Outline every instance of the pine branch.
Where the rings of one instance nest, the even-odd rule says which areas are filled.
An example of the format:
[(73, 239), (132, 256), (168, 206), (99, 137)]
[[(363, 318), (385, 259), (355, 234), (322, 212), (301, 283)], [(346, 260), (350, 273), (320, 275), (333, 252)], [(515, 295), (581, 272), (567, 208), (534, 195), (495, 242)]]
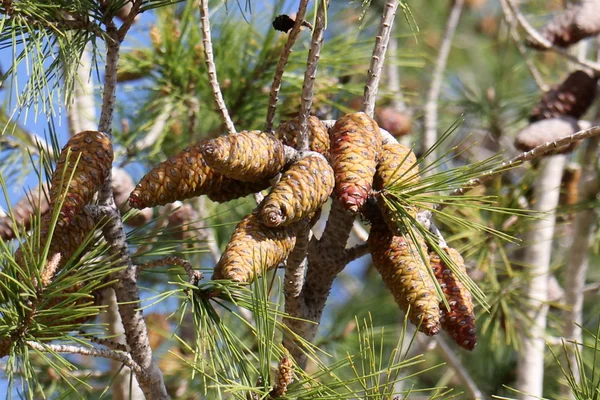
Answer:
[(371, 117), (373, 117), (381, 75), (385, 61), (387, 47), (389, 42), (395, 16), (399, 2), (396, 0), (388, 0), (385, 5), (374, 47), (367, 79), (365, 86), (362, 110)]
[[(425, 130), (423, 138), (422, 150), (425, 152), (431, 149), (428, 156), (429, 160), (436, 160), (436, 149), (434, 146), (438, 139), (438, 105), (444, 74), (446, 67), (452, 44), (462, 11), (464, 0), (455, 0), (447, 21), (440, 49), (432, 75), (431, 84), (427, 97), (427, 101), (425, 105)], [(426, 162), (426, 164), (431, 164), (431, 162)]]
[(265, 132), (273, 132), (273, 123), (278, 100), (278, 96), (281, 86), (283, 74), (294, 44), (300, 33), (309, 0), (300, 0), (295, 22), (291, 30), (288, 34), (288, 38), (283, 49), (278, 63), (271, 87), (265, 127)]
[(368, 243), (362, 243), (357, 245), (356, 245), (347, 249), (345, 249), (345, 259), (346, 257), (345, 263), (347, 264), (369, 253)]
[(307, 64), (305, 71), (301, 97), (301, 104), (298, 122), (301, 130), (297, 133), (296, 141), (298, 150), (305, 151), (309, 149), (308, 119), (310, 115), (311, 108), (314, 95), (314, 84), (316, 76), (317, 68), (320, 57), (323, 42), (327, 9), (329, 8), (330, 0), (317, 0), (317, 10), (316, 21), (313, 32), (311, 47), (309, 50)]
[(194, 271), (192, 265), (188, 261), (183, 258), (176, 256), (170, 256), (159, 259), (151, 261), (137, 266), (137, 272), (138, 272), (144, 269), (148, 269), (155, 268), (168, 265), (174, 265), (181, 266), (185, 271), (188, 276), (191, 285), (197, 285), (200, 280), (202, 279), (203, 275), (200, 271)]
[(143, 376), (145, 371), (134, 361), (130, 355), (112, 350), (107, 349), (87, 348), (71, 345), (49, 344), (41, 343), (33, 341), (26, 341), (26, 344), (33, 349), (40, 352), (51, 353), (64, 353), (81, 355), (104, 358), (118, 361), (130, 368), (139, 376)]
[(236, 130), (224, 101), (222, 93), (219, 84), (213, 55), (213, 51), (210, 28), (208, 0), (200, 0), (200, 8), (203, 42), (203, 47), (209, 78), (209, 83), (212, 89), (215, 102), (229, 133), (236, 133)]
[[(457, 189), (450, 193), (451, 196), (459, 196), (463, 195), (477, 186), (494, 178), (503, 173), (524, 163), (541, 157), (563, 146), (566, 146), (575, 142), (600, 135), (600, 126), (595, 126), (588, 129), (582, 130), (572, 135), (567, 136), (554, 141), (545, 143), (519, 155), (508, 161), (504, 162), (498, 167), (484, 173), (479, 177), (471, 180), (461, 188)], [(437, 208), (439, 211), (452, 203), (439, 204)]]
[(501, 5), (505, 22), (508, 24), (511, 37), (528, 68), (538, 87), (545, 92), (549, 90), (550, 88), (545, 82), (540, 72), (531, 59), (527, 56), (527, 52), (524, 45), (523, 45), (517, 28), (517, 24), (512, 13), (508, 7), (506, 0), (500, 0)]
[[(546, 50), (550, 50), (562, 56), (572, 62), (579, 64), (596, 72), (600, 72), (600, 64), (581, 59), (569, 53), (569, 51), (559, 47), (555, 46), (538, 32), (527, 20), (516, 5), (513, 0), (504, 0), (508, 6), (519, 24), (529, 37), (536, 45), (536, 46)], [(509, 10), (504, 9), (505, 12)]]

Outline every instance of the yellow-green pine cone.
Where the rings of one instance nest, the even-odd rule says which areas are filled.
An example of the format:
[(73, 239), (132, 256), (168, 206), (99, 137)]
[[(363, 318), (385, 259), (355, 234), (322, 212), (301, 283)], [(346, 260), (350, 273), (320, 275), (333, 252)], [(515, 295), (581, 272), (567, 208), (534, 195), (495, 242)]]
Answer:
[(332, 169), (323, 156), (313, 153), (292, 164), (262, 203), (260, 214), (263, 223), (269, 227), (274, 227), (291, 224), (315, 212), (325, 203), (333, 190), (335, 183)]
[[(440, 303), (441, 313), (441, 323), (442, 327), (458, 345), (468, 350), (473, 350), (477, 342), (475, 318), (473, 307), (472, 296), (466, 287), (459, 281), (451, 270), (441, 258), (434, 252), (430, 252), (430, 264), (450, 306), (449, 312), (443, 303)], [(459, 252), (452, 248), (445, 249), (450, 259), (464, 272), (466, 272), (463, 259)]]
[(260, 182), (274, 177), (282, 170), (285, 164), (285, 152), (283, 144), (272, 135), (258, 131), (243, 131), (236, 134), (221, 137), (204, 142), (201, 146), (200, 150), (208, 165), (216, 171), (230, 178), (245, 182)]
[[(419, 181), (419, 170), (416, 164), (417, 160), (413, 151), (408, 147), (396, 142), (383, 144), (381, 154), (374, 179), (374, 189), (381, 190), (393, 185), (414, 183)], [(397, 235), (401, 233), (398, 221), (393, 212), (382, 197), (378, 197), (378, 204), (382, 211), (386, 223), (390, 229)], [(416, 214), (416, 210), (409, 210), (414, 213), (413, 218)]]
[[(408, 312), (410, 321), (418, 327), (420, 331), (428, 335), (434, 335), (440, 332), (440, 310), (439, 305), (440, 301), (435, 290), (434, 283), (427, 270), (428, 266), (424, 263), (414, 242), (407, 236), (394, 236), (386, 226), (374, 226), (371, 229), (368, 240), (368, 244), (372, 257), (374, 265), (381, 275), (384, 282), (393, 295), (396, 302), (403, 310)], [(418, 243), (426, 254), (427, 249), (423, 239)]]
[(129, 200), (131, 206), (140, 209), (171, 203), (178, 200), (183, 200), (206, 194), (213, 201), (223, 202), (246, 196), (269, 187), (269, 182), (265, 181), (257, 183), (245, 183), (226, 178), (209, 167), (200, 152), (200, 148), (204, 141), (192, 147), (187, 148), (159, 164), (145, 175), (130, 195)]
[[(321, 121), (321, 120), (314, 116), (310, 116), (308, 120), (309, 146), (310, 150), (320, 153), (328, 159), (330, 151), (330, 142), (328, 130)], [(296, 148), (296, 135), (300, 128), (299, 118), (297, 117), (280, 125), (275, 132), (276, 137), (282, 141), (285, 145)]]
[(273, 228), (266, 227), (261, 223), (257, 212), (254, 212), (239, 222), (224, 252), (215, 267), (212, 280), (225, 279), (248, 284), (265, 271), (275, 268), (286, 259), (294, 247), (296, 240), (296, 234), (293, 226)]
[(51, 210), (60, 200), (61, 196), (66, 194), (61, 211), (61, 219), (69, 220), (81, 211), (85, 205), (89, 204), (97, 191), (108, 175), (112, 166), (113, 158), (112, 143), (106, 135), (97, 131), (83, 131), (73, 136), (62, 150), (52, 177), (52, 184), (50, 192), (50, 206)]
[(335, 194), (345, 209), (354, 213), (358, 213), (371, 191), (378, 158), (382, 148), (382, 140), (377, 123), (364, 113), (360, 112), (346, 115), (338, 120), (330, 132), (331, 150), (330, 157), (336, 180)]

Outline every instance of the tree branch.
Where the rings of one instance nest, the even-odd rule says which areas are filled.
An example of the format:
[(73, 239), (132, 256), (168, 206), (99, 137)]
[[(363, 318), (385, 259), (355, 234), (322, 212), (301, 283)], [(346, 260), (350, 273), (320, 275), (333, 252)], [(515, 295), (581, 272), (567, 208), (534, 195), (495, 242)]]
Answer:
[(593, 62), (582, 60), (571, 54), (566, 50), (555, 46), (540, 34), (536, 29), (532, 27), (513, 1), (514, 0), (504, 0), (516, 18), (519, 24), (525, 31), (531, 39), (537, 43), (541, 47), (547, 50), (550, 50), (564, 57), (570, 61), (579, 64), (596, 72), (600, 72), (600, 64)]
[(316, 0), (318, 4), (317, 9), (316, 21), (313, 32), (311, 47), (309, 51), (302, 89), (301, 104), (298, 122), (301, 130), (297, 133), (296, 141), (299, 151), (305, 151), (309, 149), (308, 120), (314, 95), (314, 83), (316, 76), (317, 68), (320, 57), (323, 42), (326, 16), (327, 10), (331, 0)]
[[(504, 162), (498, 167), (484, 173), (478, 178), (473, 179), (468, 182), (462, 187), (450, 193), (451, 196), (459, 196), (464, 194), (471, 190), (475, 187), (501, 174), (526, 162), (543, 156), (559, 148), (582, 140), (600, 135), (600, 126), (595, 126), (576, 133), (559, 139), (555, 141), (545, 143), (519, 155), (508, 161)], [(451, 204), (451, 202), (436, 206), (438, 210), (442, 209)]]
[(366, 84), (365, 85), (362, 109), (367, 115), (373, 117), (379, 84), (383, 67), (384, 66), (386, 53), (399, 1), (395, 0), (387, 0), (385, 4), (375, 45), (372, 56)]
[(100, 357), (117, 361), (122, 363), (133, 370), (138, 375), (143, 375), (144, 371), (135, 362), (128, 354), (108, 349), (90, 348), (78, 347), (80, 346), (53, 344), (48, 344), (32, 341), (26, 341), (28, 346), (40, 352), (61, 353), (65, 353), (82, 355), (96, 357)]
[(454, 370), (460, 379), (464, 384), (468, 390), (470, 399), (478, 400), (483, 399), (482, 393), (468, 371), (452, 349), (445, 338), (440, 335), (438, 335), (433, 338), (438, 344), (437, 348), (439, 349), (445, 359)]
[[(438, 103), (444, 75), (452, 43), (460, 18), (464, 2), (464, 0), (455, 0), (448, 19), (445, 30), (440, 49), (432, 75), (431, 84), (427, 97), (427, 101), (425, 107), (425, 129), (422, 147), (423, 152), (427, 151), (433, 147), (438, 138)], [(429, 155), (429, 160), (437, 160), (435, 148)], [(426, 166), (432, 163), (426, 161)]]
[(278, 95), (281, 87), (282, 77), (294, 44), (300, 33), (309, 0), (300, 0), (295, 22), (291, 30), (288, 34), (288, 38), (283, 49), (278, 63), (271, 87), (265, 127), (265, 132), (272, 132), (273, 128), (273, 123), (278, 100)]
[(229, 133), (236, 133), (235, 127), (232, 121), (224, 101), (222, 93), (218, 81), (216, 67), (214, 61), (211, 37), (209, 15), (208, 0), (200, 0), (200, 9), (202, 29), (204, 56), (205, 56), (209, 79), (209, 83), (213, 91), (213, 96), (218, 109)]

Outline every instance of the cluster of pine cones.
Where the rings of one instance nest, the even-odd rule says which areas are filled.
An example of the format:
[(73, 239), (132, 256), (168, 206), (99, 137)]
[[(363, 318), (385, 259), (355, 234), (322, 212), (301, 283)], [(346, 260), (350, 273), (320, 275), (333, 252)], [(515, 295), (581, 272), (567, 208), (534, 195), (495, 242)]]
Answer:
[[(206, 194), (213, 201), (224, 202), (249, 195), (271, 187), (271, 191), (253, 212), (239, 222), (221, 258), (215, 267), (213, 278), (248, 283), (286, 260), (294, 247), (299, 231), (316, 220), (321, 207), (331, 195), (351, 214), (365, 216), (372, 224), (368, 243), (375, 265), (396, 301), (409, 315), (410, 320), (425, 334), (434, 335), (444, 328), (459, 345), (471, 351), (476, 343), (475, 320), (471, 295), (436, 253), (429, 254), (424, 238), (418, 236), (418, 244), (401, 229), (392, 212), (380, 196), (375, 203), (369, 200), (374, 190), (380, 190), (400, 182), (418, 182), (419, 178), (415, 155), (410, 149), (394, 141), (384, 143), (378, 124), (363, 112), (344, 115), (329, 131), (316, 116), (309, 119), (309, 152), (297, 152), (290, 147), (296, 147), (295, 134), (299, 128), (298, 120), (291, 120), (279, 126), (274, 135), (256, 131), (246, 131), (201, 142), (184, 150), (158, 165), (144, 176), (130, 196), (130, 206), (139, 209), (161, 205)], [(436, 277), (445, 294), (450, 310), (436, 293), (432, 275)], [(454, 249), (448, 249), (449, 256), (458, 267), (464, 268), (464, 261)]]

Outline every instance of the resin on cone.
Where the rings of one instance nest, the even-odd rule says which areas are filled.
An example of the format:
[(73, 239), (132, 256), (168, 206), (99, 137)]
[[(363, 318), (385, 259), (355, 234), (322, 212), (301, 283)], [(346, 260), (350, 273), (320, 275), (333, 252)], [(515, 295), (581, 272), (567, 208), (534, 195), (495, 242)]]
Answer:
[(377, 123), (364, 113), (360, 112), (346, 115), (338, 120), (330, 132), (331, 146), (331, 162), (335, 175), (336, 186), (335, 193), (340, 202), (346, 210), (356, 214), (362, 207), (371, 191), (378, 158), (382, 148), (382, 140)]
[(286, 259), (294, 247), (296, 240), (296, 235), (293, 226), (288, 227), (268, 228), (261, 223), (257, 213), (253, 212), (238, 223), (232, 236), (214, 270), (212, 280), (225, 279), (243, 283), (250, 283), (264, 272), (275, 268)]
[[(328, 130), (320, 120), (314, 116), (310, 116), (308, 120), (309, 148), (311, 150), (319, 153), (328, 159), (330, 151), (330, 142)], [(296, 136), (300, 129), (299, 118), (294, 119), (281, 124), (275, 131), (276, 137), (282, 141), (285, 145), (296, 148)]]
[(404, 311), (409, 313), (409, 319), (415, 326), (419, 326), (419, 330), (427, 335), (434, 335), (440, 332), (440, 300), (436, 293), (434, 283), (427, 270), (428, 266), (424, 263), (417, 246), (421, 247), (422, 251), (427, 255), (427, 249), (423, 239), (419, 238), (419, 243), (414, 243), (410, 236), (394, 236), (390, 230), (383, 224), (373, 224), (368, 239), (368, 244), (372, 257), (374, 265), (381, 275), (384, 282), (393, 295), (396, 302)]
[(269, 227), (276, 227), (282, 225), (288, 225), (304, 218), (318, 210), (327, 200), (333, 190), (335, 183), (332, 169), (324, 157), (314, 153), (304, 157), (290, 166), (268, 196), (264, 200), (260, 213), (261, 218), (264, 224)]
[(258, 131), (243, 131), (236, 134), (232, 134), (207, 141), (200, 146), (200, 150), (207, 164), (216, 171), (230, 178), (245, 182), (261, 182), (275, 177), (285, 166), (285, 154), (284, 145), (272, 135)]
[[(409, 184), (414, 183), (419, 181), (419, 170), (416, 164), (417, 160), (413, 151), (408, 147), (396, 142), (383, 144), (380, 160), (377, 166), (377, 171), (374, 180), (374, 189), (381, 190), (396, 185)], [(380, 195), (377, 200), (388, 228), (396, 235), (402, 234), (398, 219), (383, 198)], [(416, 210), (412, 209), (408, 211), (416, 217)]]
[(140, 209), (168, 204), (178, 200), (184, 200), (206, 194), (212, 201), (225, 202), (254, 193), (269, 187), (269, 182), (265, 181), (257, 183), (246, 183), (227, 178), (216, 172), (208, 166), (200, 151), (203, 142), (185, 149), (159, 164), (144, 176), (129, 197), (129, 202), (132, 207)]
[(107, 177), (112, 166), (113, 158), (113, 149), (109, 138), (103, 133), (96, 131), (84, 131), (73, 136), (62, 150), (52, 177), (52, 185), (50, 191), (50, 206), (51, 210), (60, 202), (62, 195), (66, 196), (60, 212), (62, 219), (69, 220), (91, 202), (94, 195)]
[[(466, 287), (459, 281), (451, 270), (436, 252), (430, 252), (430, 264), (450, 306), (450, 310), (447, 309), (443, 302), (440, 303), (441, 313), (441, 323), (442, 327), (458, 345), (467, 350), (473, 350), (477, 342), (475, 319), (473, 308), (472, 296)], [(464, 272), (466, 272), (463, 258), (458, 251), (452, 248), (445, 249), (450, 259)]]

